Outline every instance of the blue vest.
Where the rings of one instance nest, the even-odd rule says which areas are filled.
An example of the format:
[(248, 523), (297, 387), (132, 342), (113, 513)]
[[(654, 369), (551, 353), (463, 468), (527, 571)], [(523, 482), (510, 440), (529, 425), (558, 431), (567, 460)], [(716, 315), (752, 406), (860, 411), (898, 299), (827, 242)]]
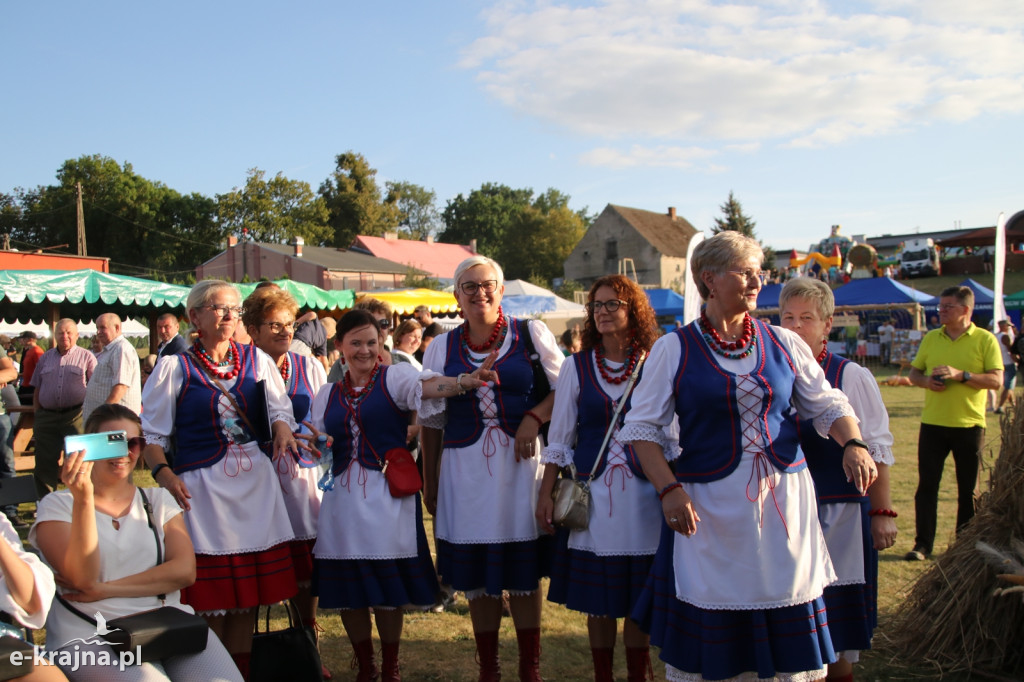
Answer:
[[(324, 416), (325, 432), (332, 436), (333, 474), (338, 476), (347, 469), (354, 456), (365, 469), (379, 470), (387, 452), (393, 448), (406, 447), (406, 435), (410, 420), (410, 412), (399, 409), (386, 388), (386, 373), (390, 367), (382, 366), (373, 388), (354, 410), (344, 396), (343, 381), (335, 382), (331, 387)], [(349, 425), (353, 415), (360, 428), (357, 451), (353, 452), (353, 440)]]
[[(673, 386), (680, 425), (680, 444), (682, 452), (676, 463), (677, 479), (684, 482), (709, 482), (725, 478), (738, 467), (744, 449), (743, 430), (738, 404), (736, 375), (721, 368), (702, 337), (698, 322), (694, 322), (676, 331), (681, 347), (681, 355)], [(754, 320), (758, 343), (755, 353), (756, 366), (750, 375), (764, 391), (758, 423), (766, 456), (779, 471), (790, 474), (807, 466), (799, 444), (799, 419), (791, 403), (796, 375), (793, 360), (767, 324)]]
[[(594, 350), (577, 353), (572, 356), (579, 380), (580, 392), (578, 404), (574, 461), (578, 477), (584, 478), (590, 474), (611, 422), (615, 409), (614, 401), (604, 390), (596, 373), (593, 362)], [(646, 481), (632, 446), (627, 444), (624, 449), (631, 471), (642, 479)], [(617, 422), (621, 428), (630, 405), (629, 400), (620, 414)], [(595, 479), (603, 472), (607, 464), (607, 454), (593, 475)]]
[[(176, 438), (173, 468), (176, 474), (213, 465), (225, 456), (232, 441), (225, 433), (220, 422), (218, 404), (223, 394), (206, 373), (187, 352), (175, 356), (181, 366), (184, 379), (178, 393), (174, 428)], [(240, 409), (245, 412), (257, 400), (257, 356), (255, 346), (233, 344), (234, 349), (239, 352), (241, 363), (239, 374), (233, 386), (228, 389)]]
[[(846, 475), (842, 465), (843, 453), (842, 446), (832, 438), (821, 438), (810, 422), (803, 422), (800, 429), (801, 445), (806, 457), (808, 467), (815, 485), (816, 493), (819, 503), (840, 502), (865, 499), (867, 496), (859, 492), (854, 484), (846, 480)], [(843, 369), (849, 360), (838, 355), (826, 352), (824, 368), (826, 378), (833, 387), (842, 390)]]
[(291, 368), (290, 386), (286, 389), (293, 407), (293, 416), (300, 431), (309, 432), (302, 424), (302, 421), (309, 419), (310, 411), (314, 395), (308, 381), (307, 364), (310, 360), (309, 356), (288, 351), (288, 357)]
[[(497, 405), (496, 418), (501, 429), (510, 436), (514, 436), (526, 412), (534, 406), (530, 398), (533, 385), (533, 371), (526, 344), (519, 334), (515, 318), (506, 318), (508, 323), (508, 334), (512, 337), (509, 351), (495, 363), (493, 369), (498, 372), (500, 383), (492, 388)], [(444, 433), (444, 448), (462, 448), (473, 444), (480, 438), (484, 430), (484, 420), (474, 391), (447, 399), (447, 412), (448, 418)], [(472, 373), (476, 368), (466, 356), (461, 344), (461, 326), (447, 335), (447, 351), (444, 375), (454, 377), (461, 373)]]

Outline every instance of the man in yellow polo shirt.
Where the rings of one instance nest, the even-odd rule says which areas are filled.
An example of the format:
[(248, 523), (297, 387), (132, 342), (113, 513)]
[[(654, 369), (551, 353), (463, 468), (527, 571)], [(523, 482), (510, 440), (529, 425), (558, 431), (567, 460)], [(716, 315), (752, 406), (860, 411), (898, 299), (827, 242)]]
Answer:
[(974, 490), (979, 468), (979, 457), (984, 438), (986, 390), (1000, 388), (1002, 381), (1002, 357), (995, 335), (971, 323), (974, 300), (973, 290), (964, 286), (946, 288), (940, 295), (939, 316), (942, 326), (925, 334), (913, 363), (909, 378), (913, 384), (926, 390), (918, 447), (919, 484), (915, 496), (916, 535), (914, 549), (905, 556), (905, 560), (923, 560), (932, 552), (936, 533), (938, 492), (946, 456), (952, 451), (955, 465), (958, 493), (958, 508), (956, 526), (958, 532), (974, 515)]

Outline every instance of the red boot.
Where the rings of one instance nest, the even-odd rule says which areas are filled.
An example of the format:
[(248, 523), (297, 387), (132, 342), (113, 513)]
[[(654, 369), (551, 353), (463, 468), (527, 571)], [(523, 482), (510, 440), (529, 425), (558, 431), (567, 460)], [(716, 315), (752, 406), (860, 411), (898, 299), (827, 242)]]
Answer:
[(613, 682), (614, 678), (613, 671), (614, 648), (591, 648), (594, 667), (594, 678), (595, 682)]
[(382, 641), (382, 653), (383, 657), (382, 670), (382, 682), (401, 682), (400, 668), (398, 655), (399, 649), (399, 642), (388, 643)]
[(517, 636), (519, 652), (519, 674), (520, 682), (542, 682), (539, 670), (539, 659), (541, 651), (540, 638), (540, 627), (517, 630)]
[(626, 647), (627, 669), (627, 678), (628, 682), (642, 682), (655, 679), (649, 652), (649, 647)]
[(356, 682), (376, 682), (379, 677), (379, 671), (376, 665), (372, 639), (368, 639), (358, 643), (352, 643), (354, 654), (351, 666), (352, 669), (358, 669)]
[(498, 644), (499, 634), (497, 630), (492, 632), (475, 633), (475, 637), (477, 649), (477, 655), (479, 666), (478, 682), (500, 682), (501, 678), (500, 661), (498, 650)]

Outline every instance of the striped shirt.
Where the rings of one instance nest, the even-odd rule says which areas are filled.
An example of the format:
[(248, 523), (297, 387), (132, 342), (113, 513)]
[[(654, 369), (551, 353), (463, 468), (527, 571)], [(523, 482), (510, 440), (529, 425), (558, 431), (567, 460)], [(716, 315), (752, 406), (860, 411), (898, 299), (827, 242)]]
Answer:
[(131, 409), (137, 414), (141, 414), (141, 373), (138, 353), (122, 334), (106, 345), (97, 357), (97, 366), (88, 384), (83, 411), (83, 419), (87, 419), (95, 408), (106, 402), (111, 391), (117, 385), (124, 385), (129, 388), (118, 402)]
[(66, 354), (62, 355), (56, 347), (46, 351), (37, 363), (31, 384), (39, 390), (38, 402), (41, 408), (49, 410), (59, 410), (81, 405), (85, 397), (87, 383), (91, 377), (96, 366), (96, 359), (90, 351), (79, 346), (73, 346)]

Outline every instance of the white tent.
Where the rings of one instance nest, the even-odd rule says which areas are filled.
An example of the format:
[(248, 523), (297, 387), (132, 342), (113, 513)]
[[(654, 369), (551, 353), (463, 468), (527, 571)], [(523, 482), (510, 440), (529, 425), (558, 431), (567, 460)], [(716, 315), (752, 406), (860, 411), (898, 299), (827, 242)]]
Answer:
[[(3, 319), (0, 323), (0, 333), (14, 338), (25, 331), (34, 331), (39, 338), (49, 338), (49, 326), (43, 323), (31, 323), (9, 322)], [(148, 327), (132, 319), (128, 319), (122, 322), (122, 333), (128, 337), (145, 337), (149, 335), (150, 331)], [(96, 335), (96, 325), (92, 322), (88, 323), (78, 322), (79, 336), (87, 338)]]
[(503, 304), (510, 314), (521, 316), (539, 315), (543, 318), (554, 317), (572, 317), (585, 315), (585, 307), (557, 296), (552, 291), (523, 280), (510, 280), (505, 282), (505, 290), (503, 300)]

